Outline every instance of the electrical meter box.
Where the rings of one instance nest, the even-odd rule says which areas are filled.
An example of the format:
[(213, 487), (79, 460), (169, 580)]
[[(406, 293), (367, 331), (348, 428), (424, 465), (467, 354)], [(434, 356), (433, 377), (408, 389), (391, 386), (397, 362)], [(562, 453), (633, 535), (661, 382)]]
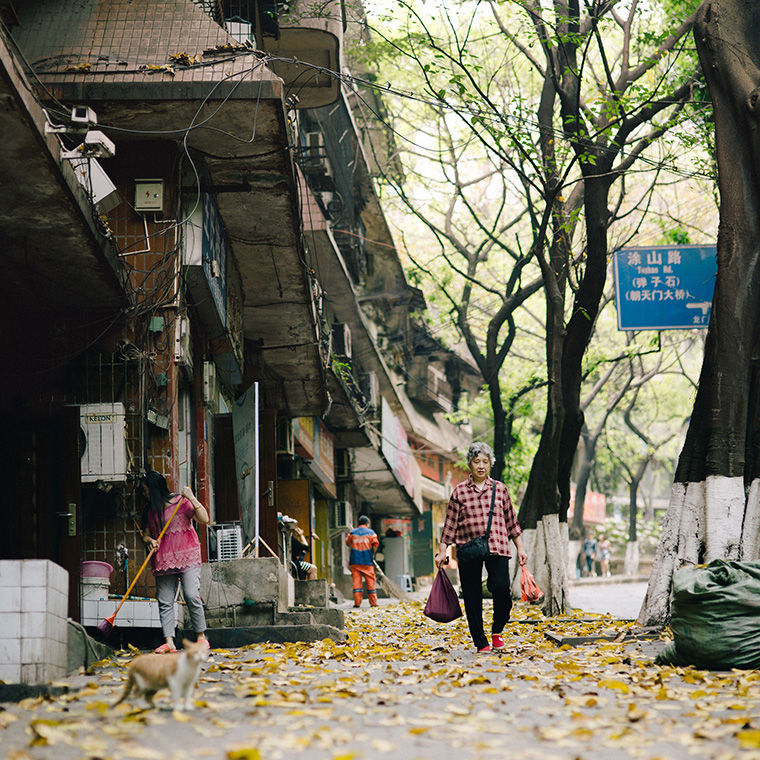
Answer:
[(162, 211), (164, 203), (164, 179), (135, 179), (135, 197), (134, 208), (138, 211)]
[(106, 481), (125, 481), (127, 477), (126, 424), (125, 408), (123, 403), (108, 403), (86, 404), (80, 406), (80, 424), (81, 482)]

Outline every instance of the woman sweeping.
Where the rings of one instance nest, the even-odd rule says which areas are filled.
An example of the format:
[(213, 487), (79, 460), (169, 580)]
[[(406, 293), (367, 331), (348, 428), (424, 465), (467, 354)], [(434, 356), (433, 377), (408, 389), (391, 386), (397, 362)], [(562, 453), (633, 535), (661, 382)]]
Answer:
[[(149, 550), (158, 547), (152, 558), (159, 608), (159, 614), (165, 642), (154, 651), (160, 653), (176, 651), (174, 636), (177, 623), (174, 606), (177, 584), (181, 581), (183, 594), (198, 641), (203, 641), (209, 646), (205, 636), (206, 622), (200, 591), (201, 552), (199, 539), (192, 523), (193, 519), (202, 524), (208, 523), (210, 518), (206, 508), (194, 495), (189, 485), (184, 487), (181, 494), (175, 494), (170, 491), (163, 475), (153, 470), (146, 472), (143, 481), (143, 492), (149, 501), (143, 514), (144, 541)], [(158, 536), (166, 522), (170, 521), (160, 542), (150, 536)]]
[[(476, 442), (470, 446), (466, 457), (470, 475), (453, 489), (448, 506), (439, 551), (434, 560), (438, 567), (445, 563), (449, 546), (453, 544), (461, 546), (471, 540), (488, 533), (488, 556), (483, 559), (459, 560), (459, 574), (468, 626), (477, 651), (481, 653), (502, 649), (505, 645), (501, 634), (509, 618), (512, 605), (510, 592), (508, 563), (510, 556), (509, 539), (514, 543), (520, 565), (525, 565), (527, 558), (521, 538), (521, 531), (505, 484), (490, 478), (490, 472), (495, 459), (491, 449), (486, 443)], [(482, 575), (484, 565), (487, 572), (487, 587), (493, 597), (493, 615), (491, 645), (484, 632), (482, 605)]]

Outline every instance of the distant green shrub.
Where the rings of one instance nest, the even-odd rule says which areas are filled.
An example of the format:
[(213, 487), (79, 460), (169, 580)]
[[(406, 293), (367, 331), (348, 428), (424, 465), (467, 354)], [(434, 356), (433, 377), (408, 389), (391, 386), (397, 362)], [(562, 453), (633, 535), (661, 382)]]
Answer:
[[(628, 519), (611, 517), (602, 525), (595, 526), (595, 535), (598, 540), (602, 535), (606, 535), (610, 542), (614, 553), (620, 553), (625, 551), (625, 547), (628, 540)], [(662, 527), (659, 521), (647, 521), (639, 520), (637, 527), (637, 535), (640, 552), (653, 552), (659, 543)]]

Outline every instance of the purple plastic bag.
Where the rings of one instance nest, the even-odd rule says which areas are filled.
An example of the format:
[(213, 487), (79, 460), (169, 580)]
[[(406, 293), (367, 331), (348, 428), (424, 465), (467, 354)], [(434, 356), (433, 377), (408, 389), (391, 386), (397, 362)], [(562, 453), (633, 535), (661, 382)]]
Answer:
[(444, 570), (440, 568), (433, 582), (429, 596), (423, 612), (428, 617), (438, 622), (450, 622), (461, 616), (462, 612), (456, 591)]

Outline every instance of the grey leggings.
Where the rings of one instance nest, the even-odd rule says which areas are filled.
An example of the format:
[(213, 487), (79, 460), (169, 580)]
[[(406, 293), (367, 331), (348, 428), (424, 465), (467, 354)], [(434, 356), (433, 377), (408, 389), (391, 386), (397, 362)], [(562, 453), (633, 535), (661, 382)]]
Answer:
[(163, 634), (167, 638), (174, 636), (177, 623), (174, 607), (174, 602), (178, 579), (181, 580), (183, 594), (190, 617), (192, 626), (196, 634), (200, 634), (206, 630), (206, 620), (200, 593), (200, 566), (195, 566), (173, 574), (155, 576), (160, 618)]

